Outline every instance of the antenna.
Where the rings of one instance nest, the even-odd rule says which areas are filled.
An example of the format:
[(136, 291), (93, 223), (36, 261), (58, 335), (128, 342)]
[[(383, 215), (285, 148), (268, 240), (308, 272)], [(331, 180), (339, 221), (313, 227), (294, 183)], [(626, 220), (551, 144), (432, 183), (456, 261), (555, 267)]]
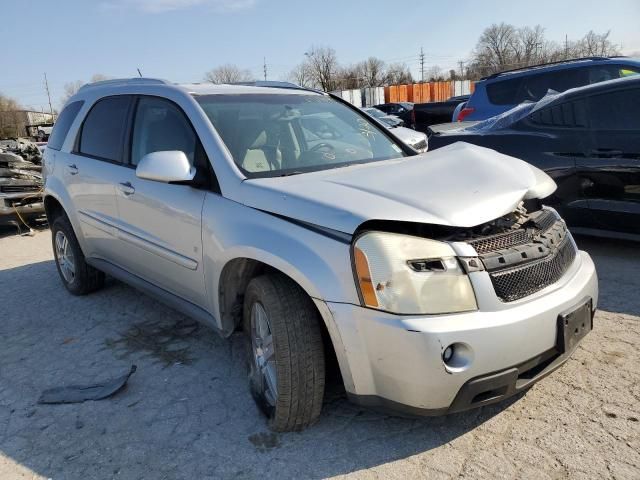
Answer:
[(267, 78), (267, 70), (266, 57), (263, 57), (263, 65), (264, 79), (266, 82)]
[(49, 88), (48, 83), (46, 72), (44, 74), (44, 80), (46, 93), (47, 93), (50, 110), (50, 112), (53, 118), (53, 112), (51, 100), (50, 96), (50, 92)]
[(138, 68), (137, 67), (137, 71), (139, 75), (139, 77), (142, 77), (143, 76), (140, 69)]

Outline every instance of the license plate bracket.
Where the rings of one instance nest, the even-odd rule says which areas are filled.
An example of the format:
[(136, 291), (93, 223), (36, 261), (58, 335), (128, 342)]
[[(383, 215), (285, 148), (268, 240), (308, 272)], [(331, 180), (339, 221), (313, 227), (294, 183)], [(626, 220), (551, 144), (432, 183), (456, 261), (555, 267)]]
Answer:
[(557, 350), (561, 353), (567, 353), (572, 351), (576, 347), (580, 340), (586, 336), (593, 328), (592, 299), (588, 298), (572, 309), (559, 315), (557, 322)]

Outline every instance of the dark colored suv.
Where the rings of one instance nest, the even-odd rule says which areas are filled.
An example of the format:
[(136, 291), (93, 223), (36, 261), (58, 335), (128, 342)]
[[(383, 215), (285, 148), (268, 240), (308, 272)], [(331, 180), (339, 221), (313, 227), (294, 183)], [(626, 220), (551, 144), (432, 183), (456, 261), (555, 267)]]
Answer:
[(455, 120), (460, 121), (484, 120), (507, 111), (519, 104), (527, 101), (536, 102), (546, 95), (549, 90), (560, 92), (573, 88), (632, 75), (640, 73), (640, 60), (622, 57), (590, 57), (528, 67), (497, 73), (482, 79), (475, 84), (475, 91)]
[(574, 232), (640, 240), (640, 115), (640, 76), (586, 86), (551, 96), (540, 102), (519, 105), (507, 113), (461, 129), (444, 131), (433, 126), (429, 143), (430, 151), (460, 141), (476, 144), (523, 160), (547, 172), (557, 182), (558, 190), (544, 201), (558, 210)]

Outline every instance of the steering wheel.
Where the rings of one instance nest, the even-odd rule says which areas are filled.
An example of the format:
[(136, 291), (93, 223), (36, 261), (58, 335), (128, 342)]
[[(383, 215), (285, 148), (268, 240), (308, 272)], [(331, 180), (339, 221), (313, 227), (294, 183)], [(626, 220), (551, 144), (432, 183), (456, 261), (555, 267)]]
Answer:
[(335, 147), (334, 146), (330, 144), (325, 142), (322, 142), (309, 149), (309, 152), (318, 152), (323, 149), (327, 149), (331, 151), (335, 151)]

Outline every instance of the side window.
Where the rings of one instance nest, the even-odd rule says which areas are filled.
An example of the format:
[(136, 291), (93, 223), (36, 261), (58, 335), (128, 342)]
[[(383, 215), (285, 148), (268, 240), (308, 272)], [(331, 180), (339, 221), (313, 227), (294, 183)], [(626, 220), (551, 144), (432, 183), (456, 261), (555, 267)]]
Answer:
[(164, 99), (152, 97), (140, 97), (135, 117), (132, 142), (131, 163), (136, 166), (141, 158), (148, 153), (159, 151), (177, 150), (185, 153), (192, 165), (195, 164), (196, 149), (198, 144), (196, 134), (182, 111), (173, 103)]
[(105, 160), (121, 162), (122, 158), (124, 137), (131, 98), (127, 95), (121, 96), (106, 97), (96, 102), (86, 117), (82, 128), (79, 145), (79, 153)]
[(587, 123), (586, 118), (585, 105), (584, 100), (575, 100), (545, 107), (531, 114), (530, 119), (534, 124), (547, 126), (564, 127), (585, 127)]
[(51, 134), (49, 138), (47, 146), (55, 150), (60, 150), (65, 140), (71, 126), (77, 116), (79, 111), (84, 103), (84, 101), (78, 101), (71, 103), (65, 107), (58, 117), (55, 123)]
[(591, 96), (588, 100), (591, 123), (591, 128), (595, 130), (629, 130), (640, 131), (640, 117), (637, 112), (640, 108), (640, 88), (623, 90)]
[(640, 73), (640, 69), (634, 66), (605, 64), (592, 67), (589, 70), (589, 83), (591, 84), (633, 75)]
[(508, 105), (521, 103), (518, 100), (518, 93), (522, 84), (522, 78), (516, 78), (488, 83), (486, 86), (486, 92), (491, 103), (495, 105)]

